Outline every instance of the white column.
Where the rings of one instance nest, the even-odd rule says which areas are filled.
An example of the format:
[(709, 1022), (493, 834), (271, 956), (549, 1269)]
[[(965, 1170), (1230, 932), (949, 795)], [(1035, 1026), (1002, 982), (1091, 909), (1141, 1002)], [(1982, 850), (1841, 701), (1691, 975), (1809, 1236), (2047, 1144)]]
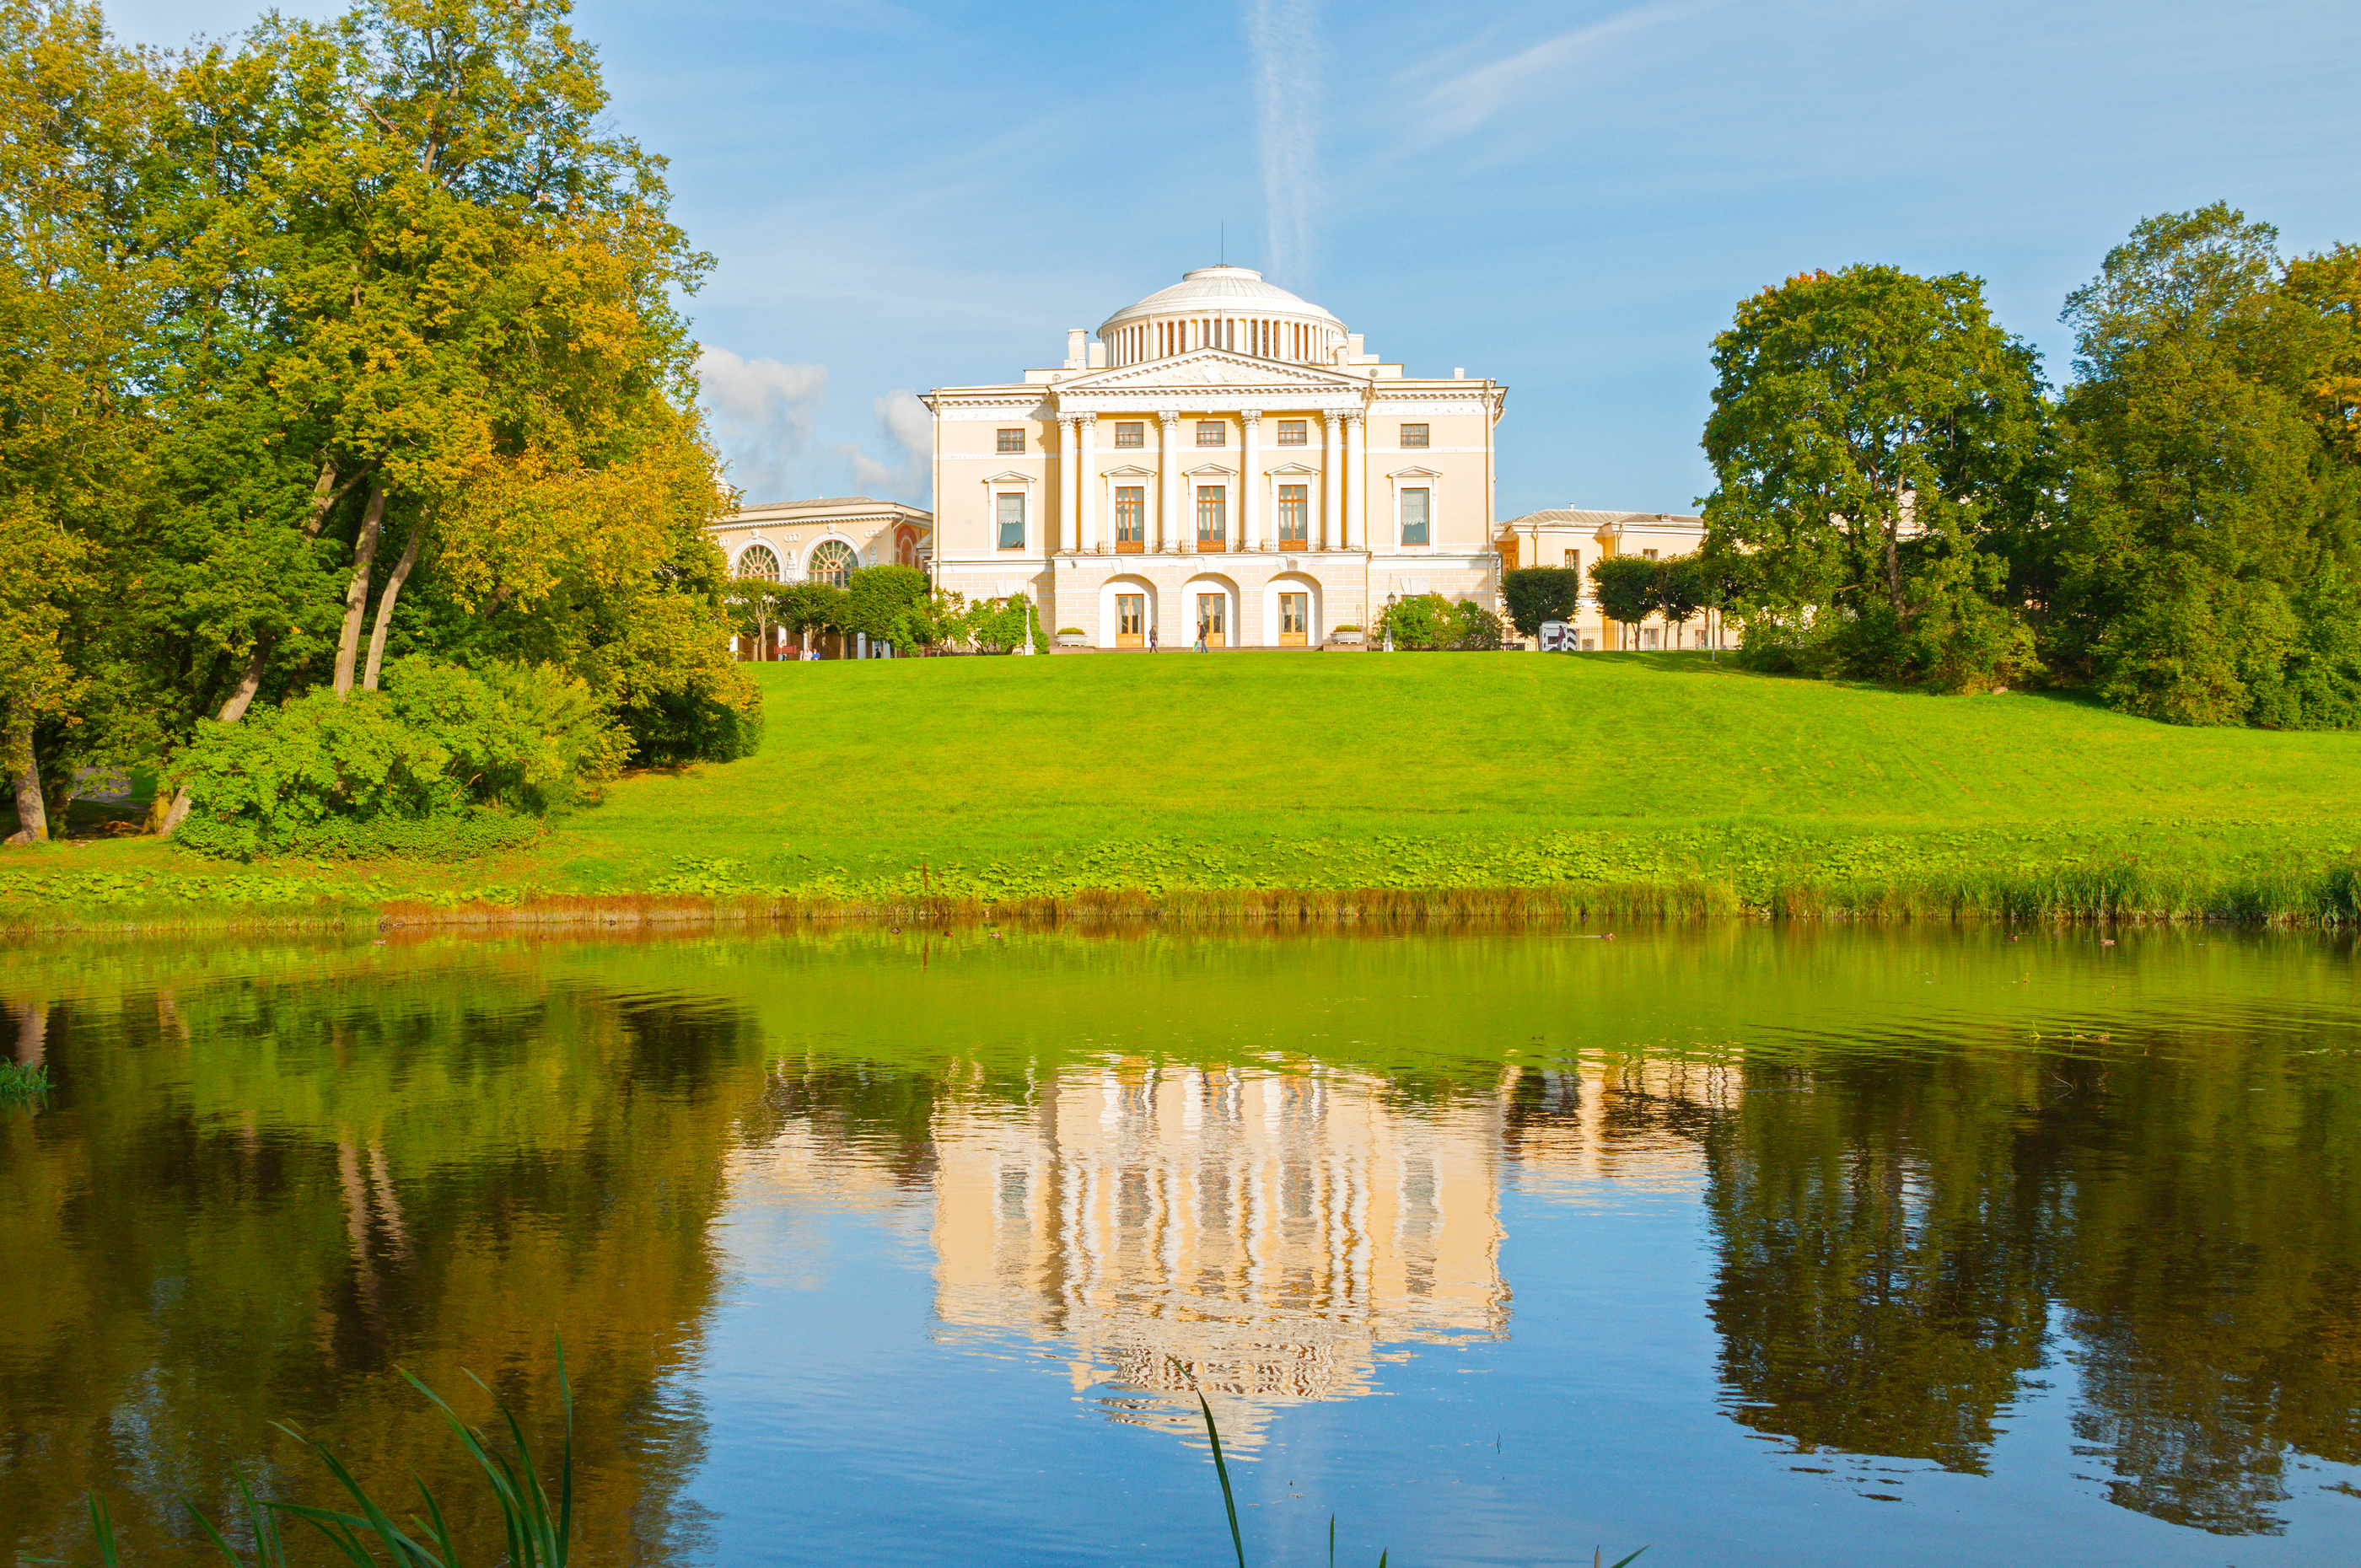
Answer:
[(1087, 414), (1080, 420), (1080, 495), (1078, 548), (1086, 551), (1096, 548), (1098, 532), (1095, 505), (1099, 484), (1095, 469), (1094, 444), (1096, 417)]
[(1349, 412), (1345, 419), (1345, 524), (1347, 548), (1357, 550), (1367, 549), (1365, 419), (1361, 412)]
[[(1074, 548), (1078, 510), (1080, 465), (1078, 459), (1080, 421), (1071, 416), (1061, 414), (1060, 488), (1061, 504), (1058, 525), (1059, 542), (1069, 551)], [(1045, 537), (1045, 548), (1050, 547), (1050, 542)]]
[(1260, 544), (1258, 446), (1258, 426), (1262, 412), (1257, 409), (1246, 409), (1240, 413), (1244, 427), (1243, 448), (1243, 468), (1240, 491), (1241, 544), (1245, 550), (1254, 550)]
[(1178, 510), (1177, 487), (1180, 479), (1176, 446), (1180, 414), (1173, 411), (1161, 411), (1157, 414), (1160, 428), (1159, 460), (1159, 491), (1156, 522), (1155, 547), (1160, 551), (1170, 542), (1177, 542)]
[(1323, 530), (1318, 547), (1323, 550), (1337, 548), (1341, 543), (1343, 461), (1341, 448), (1341, 420), (1336, 411), (1323, 411), (1323, 417), (1324, 438), (1323, 481)]

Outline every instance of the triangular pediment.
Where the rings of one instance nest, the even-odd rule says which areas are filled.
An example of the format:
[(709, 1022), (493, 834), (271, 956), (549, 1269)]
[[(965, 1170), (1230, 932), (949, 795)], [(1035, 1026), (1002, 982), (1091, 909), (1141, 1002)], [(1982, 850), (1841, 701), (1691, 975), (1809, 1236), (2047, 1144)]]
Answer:
[(1155, 477), (1156, 470), (1134, 465), (1104, 470), (1103, 477), (1134, 477), (1151, 478)]
[(989, 477), (982, 482), (988, 484), (1019, 483), (1029, 484), (1034, 482), (1034, 477), (1011, 470)]
[(1177, 392), (1194, 392), (1214, 388), (1303, 389), (1309, 391), (1360, 391), (1366, 384), (1359, 378), (1331, 369), (1216, 349), (1204, 349), (1136, 364), (1089, 372), (1059, 381), (1056, 390), (1060, 400), (1071, 395), (1169, 389)]

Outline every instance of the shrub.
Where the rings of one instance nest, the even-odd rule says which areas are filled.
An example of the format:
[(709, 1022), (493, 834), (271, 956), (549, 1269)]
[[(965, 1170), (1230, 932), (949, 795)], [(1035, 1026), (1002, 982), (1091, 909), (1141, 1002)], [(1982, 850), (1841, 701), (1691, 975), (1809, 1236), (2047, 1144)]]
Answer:
[(478, 672), (409, 658), (390, 666), (385, 684), (398, 717), (409, 729), (445, 748), (453, 773), (472, 800), (539, 816), (594, 796), (598, 787), (619, 771), (630, 749), (629, 737), (605, 713), (588, 686), (553, 667), (492, 664)]
[(1401, 599), (1387, 607), (1379, 620), (1380, 632), (1390, 634), (1398, 650), (1498, 650), (1503, 645), (1504, 626), (1499, 615), (1475, 601), (1454, 601), (1432, 593)]
[(547, 667), (493, 664), (478, 671), (411, 658), (391, 665), (382, 692), (313, 692), (231, 725), (204, 723), (174, 768), (193, 803), (178, 839), (195, 852), (239, 859), (269, 850), (357, 857), (393, 854), (435, 858), (478, 855), (531, 841), (541, 833), (535, 818), (585, 798), (618, 770), (631, 741), (582, 683)]
[(271, 709), (257, 709), (235, 725), (200, 719), (195, 740), (176, 762), (177, 780), (190, 791), (193, 807), (177, 835), (183, 845), (203, 853), (243, 859), (263, 850), (286, 848), (335, 819), (418, 819), (464, 815), (467, 798), (450, 771), (450, 751), (401, 725), (386, 693), (356, 692), (341, 702), (332, 691), (318, 690)]
[(1577, 611), (1582, 576), (1576, 568), (1535, 566), (1511, 570), (1501, 576), (1502, 589), (1510, 609), (1510, 619), (1522, 636), (1536, 636), (1543, 621), (1571, 620)]

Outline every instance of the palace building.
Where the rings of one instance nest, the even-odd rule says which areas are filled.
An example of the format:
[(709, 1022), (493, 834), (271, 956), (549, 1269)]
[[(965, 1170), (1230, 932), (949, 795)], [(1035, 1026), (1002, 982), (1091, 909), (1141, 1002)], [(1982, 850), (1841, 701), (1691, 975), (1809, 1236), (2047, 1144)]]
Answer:
[(1507, 389), (1485, 378), (1411, 378), (1370, 352), (1342, 321), (1243, 267), (1207, 267), (1106, 318), (1095, 336), (1071, 330), (1063, 364), (999, 385), (937, 389), (923, 400), (934, 416), (935, 507), (932, 569), (938, 586), (978, 600), (1023, 593), (1037, 602), (1046, 628), (1078, 630), (1089, 647), (1316, 647), (1340, 627), (1366, 628), (1389, 599), (1430, 592), (1496, 603), (1499, 561), (1492, 537), (1493, 436)]
[(1571, 627), (1576, 651), (1617, 650), (1664, 651), (1735, 647), (1735, 635), (1719, 613), (1703, 612), (1682, 625), (1668, 625), (1660, 613), (1630, 628), (1608, 619), (1598, 606), (1586, 573), (1600, 559), (1636, 554), (1651, 560), (1694, 554), (1702, 546), (1706, 523), (1701, 516), (1562, 508), (1536, 511), (1499, 523), (1494, 541), (1505, 571), (1523, 566), (1560, 566), (1585, 574), (1579, 611)]

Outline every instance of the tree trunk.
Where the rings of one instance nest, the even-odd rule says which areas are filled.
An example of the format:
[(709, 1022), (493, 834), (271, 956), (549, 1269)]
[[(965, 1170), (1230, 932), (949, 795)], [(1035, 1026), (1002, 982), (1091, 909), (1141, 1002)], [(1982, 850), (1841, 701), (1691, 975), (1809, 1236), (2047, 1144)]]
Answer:
[(371, 691), (379, 690), (381, 667), (392, 612), (399, 596), (413, 567), (433, 519), (423, 516), (414, 526), (382, 593), (372, 629), (362, 688)]
[(34, 739), (34, 727), (28, 705), (20, 705), (24, 709), (20, 717), (12, 715), (5, 739), (5, 753), (0, 753), (0, 763), (13, 775), (19, 829), (7, 842), (41, 842), (49, 836)]
[(334, 690), (340, 699), (347, 696), (354, 685), (360, 635), (368, 598), (373, 561), (381, 532), (386, 496), (381, 485), (372, 488), (354, 549), (354, 570), (346, 589), (346, 605), (334, 674)]
[[(334, 506), (368, 471), (367, 466), (339, 486), (335, 457), (324, 458), (302, 534), (307, 541), (316, 537)], [(216, 715), (217, 723), (237, 723), (250, 706), (268, 668), (269, 638), (258, 634), (241, 678)], [(153, 821), (158, 837), (170, 838), (187, 815), (192, 804), (186, 789), (180, 789)]]

